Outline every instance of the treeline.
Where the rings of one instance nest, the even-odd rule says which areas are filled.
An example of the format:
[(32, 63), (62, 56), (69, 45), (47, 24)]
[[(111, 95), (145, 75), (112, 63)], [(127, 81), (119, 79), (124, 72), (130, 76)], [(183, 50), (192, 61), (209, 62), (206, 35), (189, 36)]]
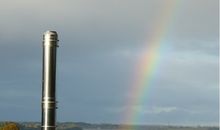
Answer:
[[(38, 122), (21, 122), (17, 123), (13, 122), (0, 122), (0, 130), (41, 130), (41, 124)], [(62, 125), (62, 122), (61, 124), (59, 123), (56, 129), (57, 130), (83, 130), (82, 128), (74, 124), (68, 125)]]
[[(202, 127), (200, 126), (196, 127), (170, 126), (151, 125), (125, 125), (109, 124), (93, 124), (81, 122), (65, 122), (61, 123), (57, 123), (57, 127), (56, 130), (131, 130), (129, 129), (136, 130), (219, 130), (219, 127)], [(11, 122), (0, 122), (0, 130), (41, 130), (41, 124), (38, 122), (21, 122), (17, 123)]]

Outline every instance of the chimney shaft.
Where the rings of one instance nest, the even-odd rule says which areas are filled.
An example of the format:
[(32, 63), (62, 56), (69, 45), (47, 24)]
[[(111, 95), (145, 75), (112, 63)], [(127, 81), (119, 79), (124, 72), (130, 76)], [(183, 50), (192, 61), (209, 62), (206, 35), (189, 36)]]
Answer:
[(56, 50), (58, 46), (58, 36), (56, 32), (54, 31), (46, 31), (43, 36), (43, 62), (42, 81), (42, 115), (41, 126), (41, 130), (55, 130), (56, 128), (56, 108), (57, 110), (56, 103)]

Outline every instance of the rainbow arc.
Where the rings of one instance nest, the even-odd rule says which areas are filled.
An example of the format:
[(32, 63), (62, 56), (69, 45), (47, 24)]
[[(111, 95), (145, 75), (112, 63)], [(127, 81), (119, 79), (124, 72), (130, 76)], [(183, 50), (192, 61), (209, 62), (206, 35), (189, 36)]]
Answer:
[[(128, 98), (126, 104), (125, 102), (125, 106), (127, 106), (122, 122), (126, 124), (134, 124), (138, 123), (139, 117), (141, 116), (140, 113), (142, 104), (146, 101), (147, 95), (146, 97), (147, 91), (147, 89), (152, 86), (150, 86), (154, 78), (154, 75), (158, 67), (158, 66), (160, 59), (162, 47), (164, 42), (163, 41), (166, 37), (166, 36), (169, 31), (170, 26), (175, 16), (176, 12), (175, 12), (180, 2), (180, 0), (165, 0), (160, 2), (164, 2), (164, 8), (161, 9), (161, 13), (156, 22), (155, 27), (151, 31), (151, 35), (150, 39), (146, 39), (144, 50), (139, 58), (137, 65), (135, 69), (135, 75), (132, 86), (131, 86), (129, 91), (132, 95)], [(136, 128), (129, 127), (131, 128), (127, 127), (130, 125), (123, 125), (118, 129), (121, 130), (133, 130)], [(136, 107), (140, 106), (140, 108), (139, 109)]]

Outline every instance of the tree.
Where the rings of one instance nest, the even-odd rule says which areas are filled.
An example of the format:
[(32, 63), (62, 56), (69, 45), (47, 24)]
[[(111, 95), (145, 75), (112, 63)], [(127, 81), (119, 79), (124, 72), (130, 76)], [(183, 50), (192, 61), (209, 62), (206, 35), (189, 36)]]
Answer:
[(5, 123), (5, 124), (2, 128), (2, 130), (20, 130), (18, 124), (12, 122), (9, 122)]

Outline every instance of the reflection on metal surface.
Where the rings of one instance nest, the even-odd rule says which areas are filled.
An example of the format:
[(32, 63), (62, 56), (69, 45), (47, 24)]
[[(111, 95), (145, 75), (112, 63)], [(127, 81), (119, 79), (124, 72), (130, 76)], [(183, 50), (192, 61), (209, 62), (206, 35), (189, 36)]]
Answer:
[(46, 31), (43, 36), (43, 63), (42, 82), (42, 115), (41, 126), (42, 124), (41, 130), (55, 130), (56, 128), (56, 108), (57, 110), (56, 103), (56, 50), (58, 46), (58, 36), (56, 32), (54, 31)]

